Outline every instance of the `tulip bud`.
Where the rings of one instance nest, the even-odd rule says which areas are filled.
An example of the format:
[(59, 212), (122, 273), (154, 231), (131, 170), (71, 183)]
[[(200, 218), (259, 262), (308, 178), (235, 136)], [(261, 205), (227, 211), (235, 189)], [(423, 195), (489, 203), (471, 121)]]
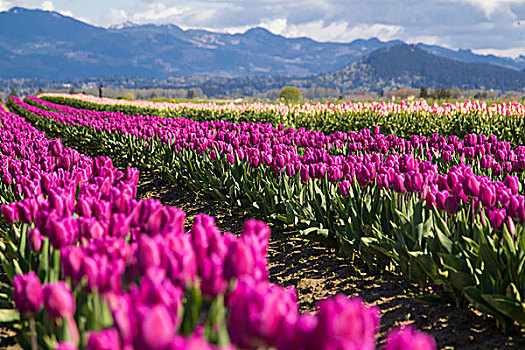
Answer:
[(354, 298), (350, 299), (340, 294), (332, 298), (318, 302), (317, 325), (315, 329), (311, 334), (309, 349), (375, 349), (375, 337), (379, 329), (380, 317), (380, 310), (376, 307), (367, 307), (360, 298)]
[(387, 338), (386, 344), (384, 348), (386, 350), (436, 350), (436, 343), (433, 337), (422, 332), (417, 331), (411, 326), (407, 326), (400, 328), (396, 329), (388, 333)]
[(441, 191), (450, 189), (448, 183), (447, 178), (448, 180), (447, 175), (442, 174), (438, 175), (437, 180), (438, 189)]
[(338, 185), (339, 187), (339, 191), (341, 195), (345, 197), (349, 195), (350, 183), (347, 181), (340, 181)]
[(80, 236), (87, 238), (100, 238), (108, 233), (108, 228), (107, 224), (99, 222), (96, 218), (90, 218), (82, 219), (80, 226)]
[(77, 218), (71, 217), (65, 218), (59, 218), (55, 219), (50, 222), (50, 229), (48, 233), (49, 238), (50, 242), (54, 248), (59, 249), (75, 242), (78, 240), (79, 232), (78, 222)]
[(226, 280), (230, 280), (232, 278), (237, 278), (244, 275), (252, 275), (254, 271), (255, 265), (255, 261), (253, 252), (249, 245), (241, 239), (236, 242), (230, 246), (229, 250), (224, 263), (224, 276)]
[(137, 252), (139, 264), (143, 271), (150, 267), (161, 266), (162, 261), (161, 258), (161, 253), (158, 245), (156, 241), (152, 238), (146, 235), (142, 235), (139, 237), (138, 254)]
[(78, 350), (78, 348), (72, 343), (68, 341), (69, 342), (62, 342), (58, 343), (55, 349), (56, 350)]
[(399, 174), (395, 176), (393, 182), (393, 190), (397, 193), (405, 193), (406, 191), (404, 183), (404, 179), (405, 177), (403, 174)]
[(443, 151), (442, 154), (442, 158), (444, 162), (451, 162), (452, 160), (452, 156), (451, 152), (447, 151)]
[(92, 216), (92, 203), (89, 201), (83, 198), (79, 198), (76, 205), (76, 213), (82, 216), (87, 218)]
[(60, 167), (64, 169), (69, 170), (71, 166), (71, 159), (69, 156), (65, 155), (61, 155), (59, 159), (59, 163)]
[(511, 196), (509, 199), (509, 202), (506, 208), (508, 215), (514, 218), (520, 218), (520, 212), (519, 214), (520, 207), (520, 203), (519, 199), (515, 196)]
[(449, 195), (448, 191), (440, 191), (436, 193), (436, 205), (437, 209), (442, 210), (446, 210), (446, 200), (449, 196)]
[(480, 189), (480, 183), (474, 175), (469, 175), (471, 176), (465, 176), (463, 179), (463, 188), (466, 195), (472, 197), (476, 197), (479, 195)]
[(260, 160), (258, 156), (256, 155), (249, 157), (249, 165), (253, 168), (257, 168), (259, 165)]
[(13, 281), (13, 298), (17, 310), (22, 314), (33, 314), (41, 309), (44, 297), (43, 290), (39, 279), (34, 271), (30, 271), (28, 274), (22, 275), (16, 275)]
[(516, 228), (513, 220), (510, 216), (508, 217), (507, 218), (507, 222), (506, 222), (508, 230), (511, 235), (515, 235), (516, 233)]
[(85, 254), (80, 246), (68, 246), (61, 249), (61, 264), (63, 276), (71, 278), (71, 280), (75, 282), (79, 282), (82, 277), (82, 261)]
[(13, 181), (12, 176), (8, 173), (4, 173), (2, 177), (4, 184), (11, 185)]
[(258, 283), (250, 278), (244, 277), (239, 280), (235, 289), (230, 295), (229, 306), (230, 310), (229, 327), (230, 338), (233, 344), (241, 348), (255, 348), (264, 344), (269, 347), (276, 346), (282, 336), (282, 332), (286, 325), (295, 321), (298, 316), (298, 311), (294, 289), (286, 289), (280, 286), (263, 283)]
[(512, 194), (516, 195), (519, 191), (519, 181), (517, 177), (515, 176), (507, 175), (504, 180), (504, 184), (511, 190)]
[(411, 180), (412, 189), (414, 192), (418, 192), (421, 191), (422, 188), (424, 183), (424, 177), (422, 173), (417, 172), (410, 176), (412, 181)]
[(63, 148), (62, 141), (59, 139), (54, 139), (51, 145), (51, 154), (56, 157), (57, 157), (62, 154), (63, 150)]
[(358, 183), (361, 187), (365, 187), (369, 185), (371, 181), (371, 174), (369, 170), (366, 166), (362, 166), (360, 171), (356, 173), (356, 178)]
[(240, 160), (243, 160), (245, 157), (245, 153), (243, 149), (242, 148), (238, 148), (240, 149), (237, 149), (237, 155)]
[(76, 306), (73, 296), (66, 283), (62, 281), (57, 281), (59, 282), (49, 283), (44, 286), (44, 302), (45, 308), (50, 317), (50, 318), (54, 319), (60, 317), (64, 317), (71, 316), (74, 314)]
[(100, 290), (99, 276), (106, 271), (99, 265), (101, 259), (95, 259), (89, 256), (84, 256), (82, 262), (82, 274), (86, 277), (87, 281), (87, 286), (88, 290), (96, 289)]
[(502, 231), (503, 227), (506, 217), (506, 213), (505, 209), (486, 209), (487, 212), (488, 210), (488, 215), (490, 223), (494, 230), (498, 231)]
[(89, 335), (88, 341), (86, 346), (86, 350), (120, 350), (121, 348), (119, 334), (116, 328), (111, 328), (96, 332), (90, 332)]
[(485, 207), (490, 207), (494, 206), (496, 201), (496, 197), (494, 192), (491, 186), (484, 184), (480, 186), (480, 192), (478, 197)]
[(25, 223), (30, 223), (34, 220), (33, 213), (31, 209), (31, 206), (28, 199), (27, 198), (19, 202), (16, 202), (16, 206), (18, 210), (18, 215), (20, 220)]
[(126, 181), (136, 185), (138, 183), (139, 177), (139, 172), (136, 168), (128, 167), (127, 169), (126, 167), (125, 177)]
[(406, 172), (411, 171), (416, 171), (418, 168), (418, 162), (415, 158), (411, 157), (409, 157), (406, 162), (405, 166)]
[(490, 155), (486, 155), (482, 157), (480, 161), (480, 165), (481, 169), (486, 169), (490, 168), (490, 167), (494, 161), (494, 160)]
[(111, 215), (109, 228), (108, 232), (110, 236), (119, 237), (127, 237), (130, 232), (130, 223), (133, 218), (122, 213), (115, 213)]
[(14, 203), (6, 204), (2, 204), (1, 209), (2, 215), (4, 219), (7, 223), (13, 223), (19, 220), (18, 208), (17, 207), (16, 202), (12, 202)]
[(52, 209), (56, 209), (58, 215), (60, 216), (64, 214), (64, 200), (55, 190), (51, 189), (49, 195), (49, 208)]
[(304, 183), (308, 182), (309, 178), (309, 170), (308, 166), (304, 165), (302, 165), (300, 171), (301, 181)]
[(502, 171), (506, 173), (511, 173), (513, 168), (513, 166), (511, 162), (503, 162), (502, 165)]
[(506, 156), (506, 152), (504, 150), (500, 149), (496, 151), (495, 158), (497, 162), (501, 162), (505, 161), (507, 157)]
[(491, 165), (492, 174), (495, 176), (500, 176), (502, 174), (503, 170), (501, 164), (497, 163), (495, 163)]
[(456, 197), (454, 196), (450, 196), (446, 198), (445, 203), (445, 207), (446, 211), (450, 214), (454, 214), (458, 212), (459, 208), (458, 202)]
[(377, 184), (380, 189), (388, 189), (390, 186), (390, 184), (388, 180), (388, 175), (386, 174), (378, 174), (377, 177)]
[(429, 209), (433, 209), (435, 207), (436, 203), (436, 196), (434, 193), (430, 192), (428, 192), (425, 199), (426, 200), (426, 204)]
[(447, 176), (447, 181), (448, 189), (451, 190), (459, 183), (459, 179), (457, 174), (454, 172), (449, 172)]
[(42, 248), (42, 244), (45, 239), (41, 234), (39, 229), (35, 227), (30, 230), (28, 234), (28, 239), (30, 248), (32, 252), (36, 253), (40, 252), (41, 248)]
[(285, 319), (285, 320), (277, 348), (280, 349), (309, 349), (310, 339), (312, 333), (315, 329), (317, 325), (317, 318), (309, 313), (303, 313), (296, 321)]
[(107, 201), (103, 200), (99, 200), (93, 204), (93, 216), (94, 216), (100, 221), (105, 221), (109, 219), (111, 214), (111, 204)]
[(146, 306), (140, 307), (137, 311), (137, 317), (139, 329), (137, 336), (134, 340), (135, 349), (153, 350), (166, 348), (169, 343), (174, 339), (176, 329), (172, 317), (165, 306), (161, 302), (152, 308)]

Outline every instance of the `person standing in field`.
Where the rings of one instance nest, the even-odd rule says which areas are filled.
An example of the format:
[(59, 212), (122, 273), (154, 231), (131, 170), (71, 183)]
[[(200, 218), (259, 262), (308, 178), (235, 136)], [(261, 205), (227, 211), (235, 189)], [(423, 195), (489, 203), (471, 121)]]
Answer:
[(102, 83), (99, 87), (99, 98), (102, 98), (103, 96), (103, 87)]

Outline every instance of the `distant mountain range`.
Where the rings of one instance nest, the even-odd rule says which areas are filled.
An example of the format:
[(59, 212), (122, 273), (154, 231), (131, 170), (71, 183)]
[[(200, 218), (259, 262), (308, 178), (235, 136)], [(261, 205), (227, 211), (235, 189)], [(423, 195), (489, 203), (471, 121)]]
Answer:
[(334, 87), (341, 91), (358, 88), (367, 91), (392, 90), (398, 88), (415, 88), (423, 86), (429, 88), (450, 87), (457, 87), (462, 90), (477, 89), (525, 92), (525, 71), (519, 71), (487, 63), (469, 63), (435, 55), (430, 53), (419, 46), (402, 44), (387, 48), (378, 49), (367, 56), (339, 70), (309, 78), (308, 83), (313, 86)]
[(259, 77), (263, 81), (271, 77), (288, 77), (292, 81), (310, 86), (318, 85), (344, 88), (348, 87), (375, 90), (397, 86), (452, 86), (509, 90), (522, 89), (524, 84), (525, 55), (515, 59), (486, 55), (478, 55), (469, 50), (454, 51), (438, 46), (420, 44), (407, 46), (401, 41), (383, 42), (377, 39), (358, 40), (348, 43), (318, 42), (308, 38), (288, 38), (273, 34), (264, 28), (253, 28), (241, 34), (216, 33), (202, 30), (184, 30), (174, 25), (138, 25), (128, 24), (107, 28), (97, 27), (54, 12), (16, 7), (0, 13), (0, 79), (21, 78), (64, 79), (125, 76), (133, 78), (166, 79), (170, 77), (203, 77), (236, 78)]

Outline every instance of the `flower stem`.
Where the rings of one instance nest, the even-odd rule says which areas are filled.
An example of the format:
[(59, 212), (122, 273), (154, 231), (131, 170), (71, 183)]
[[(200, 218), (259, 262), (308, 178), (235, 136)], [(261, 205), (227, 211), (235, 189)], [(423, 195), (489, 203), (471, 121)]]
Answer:
[(35, 320), (33, 316), (32, 315), (29, 321), (30, 325), (31, 341), (31, 349), (34, 350), (38, 350), (37, 337)]

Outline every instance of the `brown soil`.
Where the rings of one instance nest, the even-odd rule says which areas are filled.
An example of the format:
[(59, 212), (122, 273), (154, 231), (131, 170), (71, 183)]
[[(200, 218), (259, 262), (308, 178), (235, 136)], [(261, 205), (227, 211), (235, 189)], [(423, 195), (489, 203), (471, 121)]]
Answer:
[[(299, 305), (302, 311), (315, 311), (315, 302), (339, 293), (352, 297), (359, 296), (369, 304), (378, 306), (382, 313), (380, 336), (382, 340), (388, 330), (399, 325), (412, 324), (434, 336), (440, 349), (525, 349), (525, 338), (522, 333), (506, 337), (496, 326), (496, 320), (472, 310), (464, 309), (442, 302), (432, 305), (423, 303), (417, 300), (425, 291), (392, 272), (372, 272), (360, 261), (353, 262), (347, 257), (318, 243), (283, 232), (273, 227), (268, 257), (271, 282), (286, 286), (293, 286), (297, 289)], [(243, 223), (249, 218), (242, 210), (229, 208), (226, 204), (208, 198), (202, 194), (186, 190), (168, 183), (149, 173), (142, 172), (138, 192), (139, 198), (157, 198), (167, 205), (179, 207), (186, 212), (188, 230), (196, 214), (205, 213), (215, 217), (217, 226), (223, 231), (228, 231), (238, 234), (242, 229)]]

